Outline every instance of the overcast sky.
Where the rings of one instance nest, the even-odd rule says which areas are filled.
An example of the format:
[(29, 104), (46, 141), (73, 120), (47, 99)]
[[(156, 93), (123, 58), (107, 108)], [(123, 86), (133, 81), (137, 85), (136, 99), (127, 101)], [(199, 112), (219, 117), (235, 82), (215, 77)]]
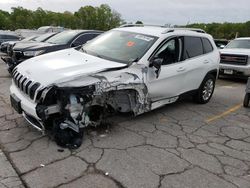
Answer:
[(123, 19), (128, 22), (133, 22), (139, 20), (143, 21), (144, 23), (157, 24), (182, 24), (202, 22), (208, 23), (213, 22), (244, 22), (250, 20), (250, 0), (0, 0), (0, 9), (10, 11), (12, 6), (13, 7), (21, 6), (25, 8), (34, 10), (40, 7), (47, 10), (60, 12), (69, 11), (73, 12), (77, 11), (79, 7), (88, 5), (97, 6), (104, 3), (109, 5), (113, 9), (121, 13)]

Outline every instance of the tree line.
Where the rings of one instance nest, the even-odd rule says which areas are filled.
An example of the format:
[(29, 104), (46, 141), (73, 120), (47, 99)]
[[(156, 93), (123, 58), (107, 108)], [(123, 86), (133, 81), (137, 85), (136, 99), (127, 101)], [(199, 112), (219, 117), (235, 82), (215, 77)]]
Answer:
[[(121, 16), (117, 11), (113, 10), (110, 6), (106, 4), (101, 5), (96, 7), (90, 6), (86, 6), (82, 7), (77, 11), (73, 13), (68, 11), (62, 13), (49, 11), (39, 8), (34, 11), (26, 9), (22, 7), (13, 7), (10, 12), (0, 10), (0, 30), (32, 29), (36, 29), (42, 26), (52, 25), (53, 26), (61, 26), (66, 28), (77, 29), (96, 29), (105, 31), (119, 26), (120, 25), (125, 23)], [(192, 27), (204, 29), (207, 33), (211, 34), (214, 38), (225, 39), (232, 39), (236, 37), (245, 37), (250, 36), (250, 21), (243, 23), (211, 23), (207, 24), (201, 23), (191, 24), (181, 27)], [(142, 24), (142, 21), (137, 21), (136, 24)]]
[(221, 39), (229, 39), (227, 40), (233, 39), (237, 37), (250, 37), (250, 21), (243, 23), (217, 23), (201, 24), (203, 23), (193, 24), (188, 25), (185, 27), (191, 27), (204, 29), (207, 33), (211, 34), (214, 38)]
[(72, 13), (68, 11), (62, 13), (43, 10), (41, 7), (34, 11), (26, 9), (22, 7), (13, 7), (10, 13), (6, 11), (0, 10), (0, 30), (5, 30), (28, 29), (36, 29), (42, 26), (61, 26), (66, 28), (77, 29), (89, 29), (108, 30), (112, 28), (116, 27), (123, 23), (121, 16), (117, 11), (113, 10), (106, 4), (103, 4), (97, 7), (89, 6), (82, 7), (76, 12)]

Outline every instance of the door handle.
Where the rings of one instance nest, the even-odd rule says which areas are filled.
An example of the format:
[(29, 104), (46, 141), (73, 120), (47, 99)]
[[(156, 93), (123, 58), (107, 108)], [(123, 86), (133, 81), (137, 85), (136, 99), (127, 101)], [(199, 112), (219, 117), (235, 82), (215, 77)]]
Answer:
[(206, 60), (202, 63), (207, 64), (210, 62), (207, 60)]
[(177, 70), (177, 72), (182, 72), (186, 70), (184, 67), (179, 67)]

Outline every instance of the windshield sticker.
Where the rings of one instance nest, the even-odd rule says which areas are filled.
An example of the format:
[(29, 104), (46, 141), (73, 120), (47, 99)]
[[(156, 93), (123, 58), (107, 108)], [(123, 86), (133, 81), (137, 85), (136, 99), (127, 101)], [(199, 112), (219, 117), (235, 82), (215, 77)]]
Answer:
[(135, 42), (131, 41), (128, 41), (127, 44), (128, 47), (131, 47), (135, 45)]
[(143, 40), (148, 42), (154, 39), (154, 38), (142, 35), (136, 35), (135, 38)]

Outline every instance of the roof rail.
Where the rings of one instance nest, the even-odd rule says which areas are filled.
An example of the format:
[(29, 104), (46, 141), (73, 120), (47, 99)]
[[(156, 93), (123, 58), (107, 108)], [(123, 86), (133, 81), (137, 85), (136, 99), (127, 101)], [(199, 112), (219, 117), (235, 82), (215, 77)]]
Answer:
[(120, 28), (127, 27), (139, 27), (150, 26), (155, 27), (168, 28), (167, 26), (161, 25), (146, 24), (123, 24), (125, 25), (121, 25)]
[(143, 27), (148, 26), (157, 27), (166, 28), (166, 30), (161, 33), (163, 34), (167, 34), (165, 33), (173, 32), (177, 30), (185, 30), (192, 31), (200, 33), (206, 33), (203, 29), (195, 28), (172, 28), (167, 26), (161, 25), (145, 24), (123, 24), (125, 25), (121, 25), (120, 28), (129, 27)]
[(167, 29), (161, 33), (163, 34), (168, 33), (180, 30), (185, 30), (192, 31), (200, 33), (206, 33), (203, 29), (195, 28), (169, 28)]

